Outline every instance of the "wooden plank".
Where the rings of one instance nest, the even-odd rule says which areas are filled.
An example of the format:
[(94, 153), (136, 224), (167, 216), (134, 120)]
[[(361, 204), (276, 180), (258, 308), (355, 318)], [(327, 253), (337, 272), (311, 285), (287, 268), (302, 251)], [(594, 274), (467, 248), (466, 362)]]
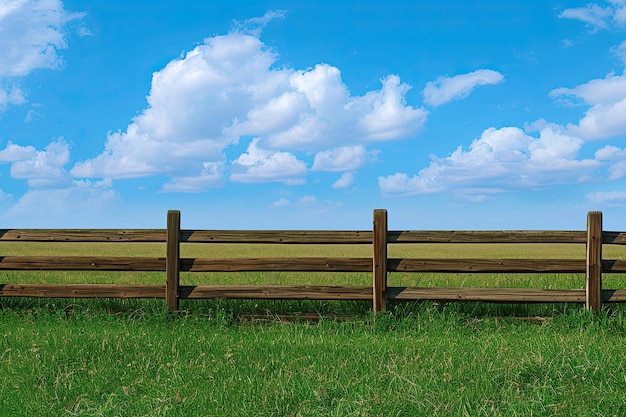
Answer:
[(169, 210), (167, 217), (167, 232), (166, 255), (166, 303), (169, 311), (177, 311), (179, 307), (179, 302), (180, 264), (180, 211), (174, 210)]
[(626, 232), (617, 232), (603, 231), (602, 234), (602, 240), (603, 244), (618, 244), (622, 245), (626, 244)]
[(6, 256), (0, 258), (0, 270), (71, 270), (100, 271), (165, 271), (165, 258), (147, 257), (100, 257), (78, 256), (74, 257), (58, 256)]
[(619, 290), (602, 289), (602, 303), (626, 303), (626, 290), (623, 289)]
[(99, 284), (0, 284), (0, 296), (5, 297), (30, 297), (53, 298), (165, 298), (165, 286), (153, 285), (121, 285)]
[(493, 259), (455, 258), (451, 259), (441, 258), (430, 258), (400, 259), (392, 258), (388, 260), (388, 270), (394, 272), (433, 272), (466, 273), (486, 273), (497, 272), (520, 273), (539, 273), (543, 272), (558, 273), (585, 273), (585, 261), (573, 259)]
[(597, 312), (601, 310), (602, 297), (601, 293), (602, 287), (602, 213), (597, 211), (588, 213), (587, 224), (587, 246), (586, 269), (586, 307)]
[(626, 260), (611, 260), (603, 259), (602, 262), (602, 273), (626, 273)]
[(314, 272), (372, 272), (372, 258), (332, 258), (304, 257), (302, 258), (222, 258), (218, 259), (208, 258), (182, 258), (181, 263), (180, 270), (187, 272), (229, 272), (252, 271), (291, 271)]
[(586, 231), (388, 231), (388, 243), (586, 243)]
[(165, 242), (166, 236), (166, 231), (161, 229), (134, 229), (130, 230), (112, 229), (2, 229), (0, 232), (0, 241), (20, 241), (43, 242)]
[(278, 230), (181, 230), (181, 242), (196, 243), (240, 243), (263, 244), (371, 244), (372, 240), (372, 231), (317, 231), (313, 230), (293, 231), (286, 230), (282, 231)]
[(385, 310), (386, 306), (386, 297), (387, 275), (388, 270), (387, 265), (387, 210), (378, 209), (374, 211), (373, 228), (374, 237), (373, 242), (373, 309), (374, 313)]
[(585, 290), (558, 290), (515, 288), (428, 288), (406, 287), (388, 287), (387, 291), (389, 300), (401, 301), (417, 301), (424, 300), (447, 301), (476, 301), (502, 303), (555, 303), (560, 302), (585, 303)]
[(229, 286), (180, 286), (180, 298), (185, 299), (200, 299), (217, 298), (240, 299), (292, 299), (296, 300), (303, 299), (326, 300), (371, 300), (372, 294), (372, 289), (368, 286), (242, 286), (233, 285)]

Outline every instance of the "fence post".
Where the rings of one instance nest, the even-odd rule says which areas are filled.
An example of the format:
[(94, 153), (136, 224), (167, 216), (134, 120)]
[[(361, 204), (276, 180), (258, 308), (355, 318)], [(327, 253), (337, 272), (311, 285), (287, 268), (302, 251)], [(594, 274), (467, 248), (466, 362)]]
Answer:
[(166, 303), (169, 311), (177, 311), (179, 308), (179, 293), (180, 271), (180, 211), (176, 210), (169, 210), (167, 216), (166, 258)]
[(374, 209), (373, 230), (373, 312), (385, 311), (386, 307), (387, 270), (387, 236), (388, 232), (387, 219), (387, 210), (383, 209)]
[(586, 307), (600, 313), (602, 301), (602, 212), (598, 211), (588, 212), (587, 222), (586, 273)]

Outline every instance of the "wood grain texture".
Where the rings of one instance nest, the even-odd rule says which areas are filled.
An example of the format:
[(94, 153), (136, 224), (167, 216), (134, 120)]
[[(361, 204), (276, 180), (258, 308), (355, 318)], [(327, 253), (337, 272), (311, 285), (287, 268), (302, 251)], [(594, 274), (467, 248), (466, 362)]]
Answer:
[(180, 286), (180, 299), (189, 299), (223, 298), (234, 299), (301, 299), (324, 300), (371, 300), (372, 296), (372, 288), (368, 286), (250, 286), (244, 286), (231, 285), (227, 286)]
[(602, 297), (601, 293), (602, 287), (602, 212), (588, 212), (587, 229), (587, 245), (586, 268), (586, 307), (596, 312), (601, 311)]
[(389, 300), (402, 301), (417, 301), (424, 300), (447, 301), (475, 301), (505, 303), (547, 303), (560, 302), (585, 303), (585, 290), (558, 290), (538, 289), (516, 288), (428, 288), (406, 287), (388, 287), (387, 294)]
[(306, 257), (302, 258), (225, 258), (221, 259), (205, 258), (181, 258), (181, 271), (188, 272), (229, 272), (252, 271), (289, 271), (312, 272), (372, 272), (372, 258), (331, 258)]
[(585, 273), (585, 260), (559, 259), (482, 259), (460, 258), (449, 259), (443, 258), (415, 258), (397, 259), (393, 258), (388, 260), (388, 270), (392, 272), (428, 272), (471, 273), (490, 273), (494, 272), (511, 273), (542, 273), (546, 272), (555, 273)]
[(305, 231), (293, 231), (286, 230), (282, 231), (270, 230), (181, 230), (181, 242), (196, 243), (241, 243), (264, 244), (371, 244), (372, 240), (372, 231), (317, 231), (313, 230)]
[(612, 244), (625, 245), (626, 243), (626, 232), (619, 232), (603, 231), (602, 234), (602, 240), (603, 244)]
[(602, 262), (602, 273), (626, 273), (626, 260), (621, 260), (604, 259)]
[(373, 246), (373, 310), (375, 313), (386, 309), (386, 292), (388, 267), (387, 240), (388, 234), (387, 230), (388, 224), (388, 218), (386, 210), (379, 209), (374, 211), (373, 227), (374, 231)]
[(0, 231), (0, 241), (20, 241), (43, 242), (165, 242), (166, 238), (166, 231), (159, 229), (138, 229), (134, 230), (100, 229), (4, 229)]
[(102, 271), (165, 271), (165, 258), (145, 257), (100, 257), (78, 256), (74, 257), (54, 256), (6, 256), (0, 258), (0, 270), (69, 270)]
[(176, 311), (179, 307), (179, 294), (180, 272), (180, 211), (174, 210), (169, 210), (167, 217), (167, 231), (166, 254), (166, 305), (170, 311)]
[(126, 285), (92, 284), (0, 284), (0, 296), (7, 297), (28, 297), (51, 298), (165, 298), (165, 286), (153, 285)]
[(586, 243), (586, 231), (389, 231), (388, 239), (389, 243)]
[(626, 290), (622, 289), (615, 290), (607, 289), (602, 289), (602, 303), (622, 303), (626, 302)]

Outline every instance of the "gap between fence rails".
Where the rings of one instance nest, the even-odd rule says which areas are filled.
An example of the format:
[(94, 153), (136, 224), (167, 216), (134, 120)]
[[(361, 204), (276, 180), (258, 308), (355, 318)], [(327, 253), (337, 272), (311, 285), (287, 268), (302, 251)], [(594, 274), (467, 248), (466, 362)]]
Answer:
[[(253, 231), (231, 230), (181, 230), (181, 215), (179, 210), (168, 210), (166, 230), (75, 230), (69, 229), (47, 230), (14, 229), (0, 230), (0, 241), (69, 242), (166, 242), (166, 258), (118, 257), (92, 257), (0, 256), (0, 270), (96, 270), (119, 271), (165, 271), (166, 285), (64, 284), (0, 284), (0, 296), (69, 297), (164, 298), (169, 311), (178, 311), (180, 299), (222, 298), (371, 300), (374, 312), (385, 310), (388, 301), (428, 300), (453, 301), (522, 302), (567, 302), (584, 303), (588, 309), (599, 312), (603, 302), (626, 302), (626, 289), (602, 289), (602, 273), (626, 272), (626, 261), (602, 259), (602, 244), (626, 244), (626, 232), (607, 232), (602, 230), (602, 212), (594, 211), (587, 213), (587, 231), (389, 231), (387, 209), (376, 209), (373, 213), (373, 229), (369, 231)], [(418, 258), (388, 259), (388, 245), (403, 243), (586, 243), (586, 259), (472, 259)], [(514, 273), (518, 272), (541, 273), (585, 273), (585, 288), (553, 290), (526, 288), (450, 288), (388, 287), (388, 272), (449, 272)], [(181, 242), (209, 244), (213, 243), (334, 244), (372, 244), (372, 258), (282, 258), (182, 259), (180, 250)], [(365, 272), (372, 274), (372, 286), (244, 286), (240, 285), (212, 286), (208, 285), (180, 286), (180, 272), (256, 271)]]
[[(451, 289), (446, 295), (445, 290), (440, 288), (426, 289), (411, 289), (393, 288), (388, 292), (386, 275), (390, 272), (387, 252), (390, 233), (398, 238), (401, 232), (388, 232), (388, 215), (385, 209), (374, 209), (372, 238), (373, 252), (373, 263), (372, 304), (374, 312), (384, 311), (389, 297), (396, 300), (427, 299), (450, 301), (457, 301), (528, 302), (581, 302), (581, 292), (574, 290), (551, 291), (532, 289), (485, 289), (463, 288)], [(587, 220), (586, 259), (585, 265), (586, 283), (584, 301), (587, 308), (599, 313), (602, 303), (602, 212), (588, 212)], [(180, 259), (168, 261), (167, 305), (170, 310), (175, 311), (179, 308), (180, 290), (179, 278), (180, 270)], [(168, 254), (180, 254), (180, 212), (172, 210), (168, 214)], [(607, 290), (608, 298), (618, 299), (617, 295), (626, 296), (623, 292), (619, 294), (614, 290)], [(237, 298), (236, 290), (227, 295), (233, 298)], [(580, 272), (576, 267), (571, 271)], [(187, 289), (186, 299), (190, 295)], [(248, 294), (253, 299), (255, 294)], [(494, 234), (507, 232), (493, 232)]]

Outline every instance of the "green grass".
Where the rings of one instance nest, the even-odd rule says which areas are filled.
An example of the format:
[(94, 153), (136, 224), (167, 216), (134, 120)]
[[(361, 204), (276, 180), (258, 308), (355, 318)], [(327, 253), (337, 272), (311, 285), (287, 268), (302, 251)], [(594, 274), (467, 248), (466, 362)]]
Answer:
[(577, 307), (558, 307), (551, 318), (532, 321), (481, 314), (481, 309), (464, 304), (444, 306), (431, 303), (398, 306), (393, 312), (375, 317), (364, 312), (344, 321), (323, 320), (314, 324), (302, 322), (240, 322), (226, 304), (206, 302), (206, 314), (166, 315), (158, 305), (142, 302), (115, 303), (102, 300), (89, 306), (69, 305), (59, 310), (59, 305), (12, 305), (0, 312), (0, 408), (6, 416), (313, 416), (518, 415), (624, 415), (626, 408), (623, 393), (626, 389), (626, 350), (622, 347), (626, 329), (626, 312), (621, 309), (604, 312), (599, 318)]
[[(527, 416), (626, 416), (626, 348), (626, 305), (607, 305), (598, 316), (577, 305), (562, 304), (410, 303), (390, 304), (388, 313), (372, 316), (370, 302), (330, 301), (181, 300), (182, 313), (167, 314), (163, 300), (88, 300), (0, 298), (0, 416)], [(389, 285), (520, 286), (547, 288), (581, 288), (585, 282), (580, 274), (392, 274)], [(431, 247), (406, 245), (389, 251), (391, 257), (459, 257), (584, 257), (584, 247), (551, 248), (514, 245), (465, 249), (442, 244), (434, 254)], [(350, 285), (370, 285), (371, 274), (238, 273), (234, 274), (184, 274), (183, 283), (248, 283), (252, 284), (323, 283)], [(0, 282), (127, 282), (162, 283), (165, 274), (155, 273), (9, 272), (0, 272)], [(277, 249), (242, 248), (225, 245), (208, 253), (200, 246), (184, 247), (182, 256), (267, 256)], [(2, 244), (0, 254), (56, 254), (50, 244), (23, 246)], [(73, 245), (74, 254), (128, 255), (115, 245)], [(136, 256), (162, 256), (162, 245), (137, 245)], [(605, 286), (626, 288), (624, 275), (606, 275)], [(341, 256), (368, 256), (369, 247), (347, 247)], [(302, 246), (286, 246), (280, 256), (304, 256)], [(606, 248), (604, 256), (625, 259), (623, 248)], [(311, 256), (328, 256), (322, 244), (306, 253)], [(319, 320), (310, 321), (311, 313), (319, 314)]]

